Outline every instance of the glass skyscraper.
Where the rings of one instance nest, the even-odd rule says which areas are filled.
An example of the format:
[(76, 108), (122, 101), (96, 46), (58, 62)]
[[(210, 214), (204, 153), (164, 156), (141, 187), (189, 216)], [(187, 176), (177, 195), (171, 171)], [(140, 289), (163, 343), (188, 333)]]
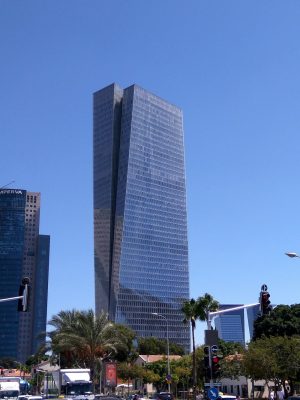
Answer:
[(17, 189), (1, 189), (0, 194), (0, 299), (18, 296), (19, 286), (23, 277), (29, 277), (31, 284), (30, 306), (28, 312), (17, 312), (17, 301), (13, 301), (0, 303), (0, 319), (1, 323), (0, 336), (0, 358), (9, 357), (22, 363), (31, 355), (35, 353), (42, 339), (38, 335), (46, 331), (46, 325), (49, 258), (49, 236), (39, 234), (40, 194)]
[[(214, 319), (215, 326), (218, 331), (219, 338), (227, 342), (237, 342), (244, 346), (245, 346), (245, 327), (244, 308), (239, 310), (229, 311), (223, 314), (218, 315)], [(223, 310), (240, 306), (243, 306), (240, 304), (230, 305), (220, 305), (219, 310)]]
[(123, 89), (115, 84), (94, 93), (94, 234), (95, 256), (95, 290), (96, 312), (106, 311), (114, 321), (128, 325), (141, 337), (154, 336), (166, 340), (168, 327), (169, 341), (179, 343), (188, 351), (190, 350), (190, 328), (184, 325), (181, 310), (183, 301), (189, 298), (189, 280), (184, 146), (182, 110), (136, 85)]
[(260, 316), (260, 306), (259, 304), (252, 307), (249, 307), (247, 310), (247, 314), (249, 330), (250, 340), (252, 340), (254, 332), (254, 323), (256, 319)]

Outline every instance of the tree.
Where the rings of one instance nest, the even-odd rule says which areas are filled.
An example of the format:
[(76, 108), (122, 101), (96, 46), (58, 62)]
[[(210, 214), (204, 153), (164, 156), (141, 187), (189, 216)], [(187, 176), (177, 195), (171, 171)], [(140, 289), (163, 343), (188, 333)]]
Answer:
[(124, 346), (125, 337), (119, 331), (115, 329), (114, 324), (108, 320), (107, 314), (103, 313), (96, 316), (92, 310), (82, 311), (73, 310), (71, 311), (62, 311), (53, 317), (48, 323), (55, 329), (48, 333), (51, 340), (51, 347), (54, 354), (60, 354), (61, 365), (72, 367), (84, 366), (90, 369), (91, 375), (91, 380), (95, 383), (95, 373), (100, 360), (106, 357), (112, 356), (117, 353), (119, 347)]
[(293, 394), (294, 390), (294, 383), (299, 380), (300, 376), (299, 372), (300, 366), (300, 338), (295, 336), (289, 337), (278, 336), (269, 338), (265, 337), (252, 342), (249, 345), (248, 351), (245, 352), (244, 359), (244, 367), (247, 375), (253, 379), (264, 379), (267, 383), (272, 380), (277, 386), (282, 385), (287, 393), (286, 381), (289, 383), (290, 390), (290, 394)]
[(280, 305), (271, 311), (270, 315), (267, 315), (258, 317), (254, 324), (254, 330), (253, 341), (264, 336), (266, 337), (277, 336), (287, 336), (300, 335), (300, 304), (295, 304), (290, 306), (286, 305)]
[[(160, 354), (167, 354), (167, 341), (163, 339), (159, 339), (151, 336), (152, 337), (139, 338), (138, 341), (138, 346), (137, 350), (139, 354), (153, 355)], [(179, 345), (175, 343), (170, 342), (169, 345), (169, 351), (170, 355), (183, 355), (184, 353), (184, 349)]]
[(10, 369), (15, 367), (15, 363), (14, 358), (10, 357), (4, 357), (0, 359), (0, 363), (1, 367), (5, 368), (6, 369)]
[(220, 363), (221, 369), (221, 376), (224, 377), (232, 379), (239, 379), (240, 376), (244, 376), (246, 373), (245, 374), (244, 361), (244, 354), (240, 354), (236, 353), (237, 354), (230, 354), (223, 358)]
[(243, 354), (245, 350), (241, 343), (237, 342), (227, 342), (219, 338), (218, 341), (218, 346), (219, 350), (223, 357), (225, 357), (229, 355), (242, 354)]
[(192, 329), (192, 344), (193, 366), (193, 393), (195, 399), (196, 397), (196, 384), (197, 380), (196, 371), (196, 362), (195, 341), (195, 337), (196, 319), (203, 321), (207, 320), (208, 316), (208, 312), (216, 311), (219, 307), (219, 304), (210, 294), (206, 293), (200, 297), (196, 300), (192, 298), (192, 299), (183, 303), (182, 311), (184, 315), (184, 319), (183, 322), (186, 323), (190, 322)]
[(138, 356), (137, 350), (135, 349), (134, 344), (134, 343), (136, 339), (136, 333), (129, 327), (122, 324), (115, 324), (114, 326), (116, 331), (116, 335), (122, 337), (123, 337), (122, 344), (118, 346), (118, 351), (116, 355), (115, 354), (115, 359), (120, 362), (128, 361), (131, 362), (135, 360)]

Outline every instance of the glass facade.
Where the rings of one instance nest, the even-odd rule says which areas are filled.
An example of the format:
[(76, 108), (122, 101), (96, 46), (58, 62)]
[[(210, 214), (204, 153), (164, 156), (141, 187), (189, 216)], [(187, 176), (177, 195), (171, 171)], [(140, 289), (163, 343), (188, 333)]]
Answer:
[(47, 310), (48, 279), (49, 273), (49, 262), (50, 240), (50, 236), (46, 235), (38, 235), (37, 252), (37, 256), (36, 263), (37, 261), (37, 266), (35, 274), (35, 291), (34, 314), (33, 324), (32, 345), (33, 352), (35, 353), (45, 340), (45, 337), (41, 336), (41, 332), (46, 332)]
[[(22, 277), (25, 225), (25, 217), (26, 191), (20, 190), (3, 190), (0, 190), (0, 291), (0, 298), (7, 298), (17, 296)], [(1, 323), (0, 336), (0, 356), (3, 357), (7, 356), (17, 359), (18, 353), (19, 316), (17, 310), (17, 304), (14, 300), (13, 302), (0, 303), (0, 319)]]
[[(179, 343), (188, 351), (190, 350), (190, 329), (182, 323), (183, 316), (180, 310), (184, 300), (189, 299), (189, 282), (184, 148), (182, 113), (180, 109), (138, 86), (134, 85), (123, 90), (115, 84), (94, 93), (94, 200), (96, 312), (103, 310), (108, 311), (113, 320), (131, 326), (141, 337), (153, 336), (166, 339), (168, 323), (169, 341)], [(151, 313), (159, 313), (161, 317)]]
[[(17, 301), (0, 303), (0, 319), (1, 323), (0, 336), (0, 357), (10, 357), (17, 361), (24, 362), (32, 354), (36, 352), (38, 343), (35, 339), (40, 332), (46, 330), (47, 291), (49, 259), (49, 249), (42, 238), (40, 240), (39, 231), (40, 194), (17, 189), (1, 189), (0, 195), (0, 298), (8, 298), (17, 296), (22, 277), (30, 277), (31, 292), (28, 312), (17, 312)], [(43, 256), (45, 247), (48, 252)]]
[(260, 316), (260, 306), (259, 304), (252, 307), (247, 308), (247, 314), (249, 330), (250, 340), (252, 340), (254, 332), (254, 323), (256, 319)]
[[(227, 342), (238, 342), (244, 346), (245, 346), (245, 326), (244, 309), (240, 309), (242, 310), (229, 311), (226, 313), (216, 316), (214, 320), (216, 329), (218, 330), (218, 334), (219, 338)], [(241, 306), (241, 304), (231, 305), (220, 305), (219, 310), (223, 310), (236, 307)]]

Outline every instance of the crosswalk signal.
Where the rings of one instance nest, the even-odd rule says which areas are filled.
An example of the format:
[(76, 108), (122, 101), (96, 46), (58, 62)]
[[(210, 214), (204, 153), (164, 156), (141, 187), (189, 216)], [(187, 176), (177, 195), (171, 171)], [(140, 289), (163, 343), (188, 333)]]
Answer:
[(268, 291), (267, 292), (267, 287), (266, 285), (262, 285), (261, 291), (260, 294), (260, 309), (261, 315), (269, 315), (271, 310), (272, 310), (270, 299), (270, 295)]
[(29, 309), (30, 296), (30, 292), (31, 288), (29, 284), (30, 284), (30, 279), (26, 277), (22, 279), (22, 282), (19, 288), (19, 296), (21, 296), (23, 297), (18, 300), (18, 311), (21, 312), (27, 312)]

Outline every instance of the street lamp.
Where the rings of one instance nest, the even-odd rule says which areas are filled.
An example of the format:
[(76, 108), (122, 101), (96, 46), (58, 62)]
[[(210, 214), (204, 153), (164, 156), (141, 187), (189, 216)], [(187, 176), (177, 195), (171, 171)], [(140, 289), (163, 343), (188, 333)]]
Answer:
[(300, 258), (300, 257), (297, 253), (293, 252), (287, 252), (284, 254), (291, 258), (295, 258), (296, 257)]
[(168, 382), (168, 391), (170, 394), (170, 363), (169, 346), (169, 334), (168, 321), (166, 317), (162, 314), (154, 312), (150, 314), (160, 317), (166, 321), (167, 333), (167, 362), (168, 374), (167, 378)]

